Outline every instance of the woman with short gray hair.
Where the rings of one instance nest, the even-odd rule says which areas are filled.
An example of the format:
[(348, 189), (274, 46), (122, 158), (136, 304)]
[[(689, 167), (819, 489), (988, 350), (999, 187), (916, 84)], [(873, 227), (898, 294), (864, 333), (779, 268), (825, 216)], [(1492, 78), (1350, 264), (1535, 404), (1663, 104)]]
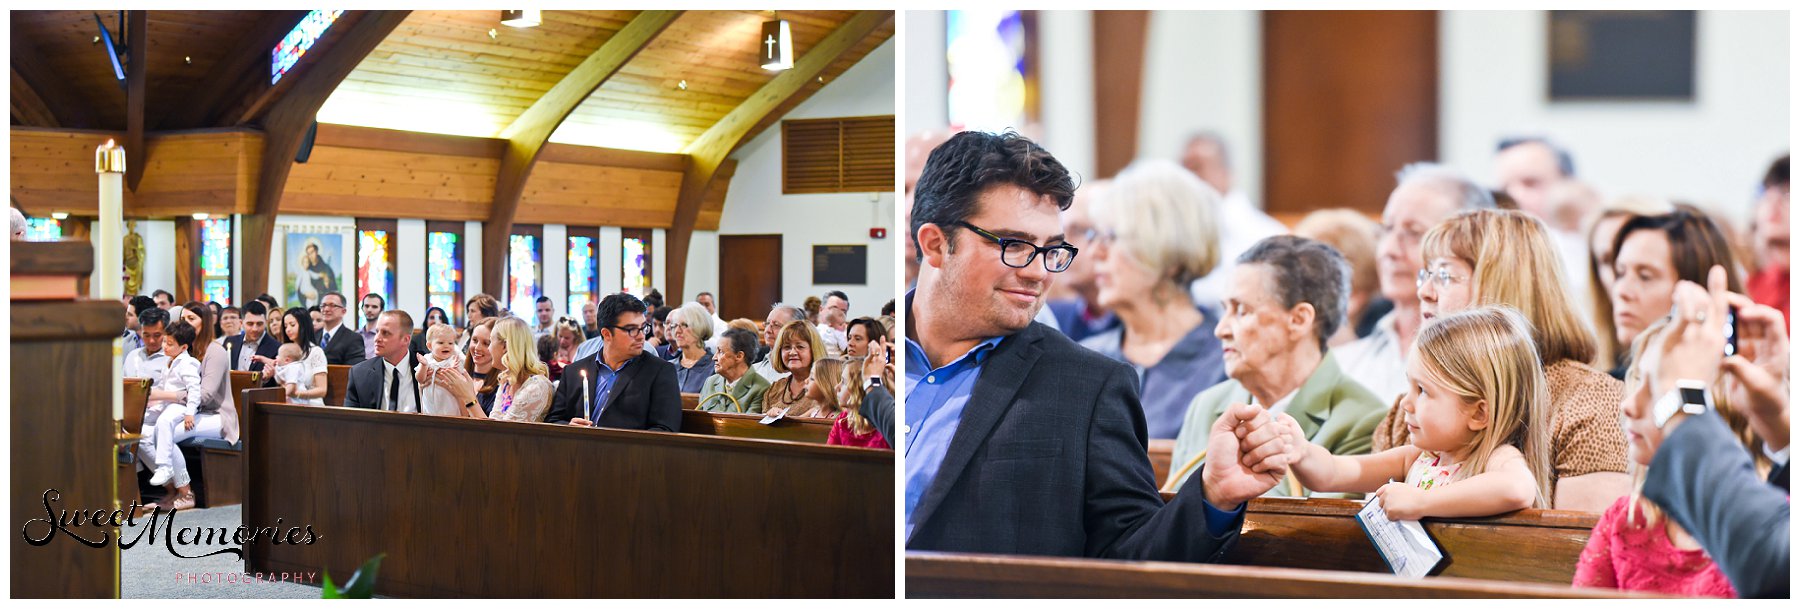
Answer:
[[(1214, 335), (1222, 342), (1224, 371), (1231, 379), (1199, 394), (1190, 404), (1172, 456), (1171, 473), (1164, 490), (1176, 490), (1205, 458), (1212, 424), (1233, 404), (1258, 404), (1271, 413), (1288, 413), (1299, 423), (1308, 441), (1323, 446), (1336, 456), (1370, 453), (1374, 430), (1387, 411), (1386, 403), (1340, 370), (1328, 347), (1328, 341), (1345, 322), (1349, 290), (1349, 267), (1340, 252), (1320, 242), (1288, 234), (1264, 239), (1240, 256), (1223, 301), (1224, 308)], [(1277, 496), (1304, 496), (1307, 492), (1290, 478), (1268, 493)]]
[(1188, 285), (1213, 271), (1219, 259), (1218, 230), (1214, 213), (1220, 204), (1219, 194), (1191, 173), (1169, 161), (1146, 161), (1133, 164), (1115, 178), (1106, 194), (1094, 204), (1091, 214), (1095, 227), (1088, 236), (1090, 255), (1095, 256), (1094, 272), (1099, 307), (1114, 311), (1122, 326), (1084, 339), (1080, 344), (1133, 367), (1138, 372), (1141, 400), (1150, 439), (1175, 438), (1186, 406), (1194, 395), (1224, 379), (1219, 342), (1212, 336), (1217, 313), (1194, 303)]
[(714, 357), (706, 342), (712, 337), (711, 314), (698, 302), (689, 302), (669, 314), (668, 319), (672, 328), (670, 362), (675, 364), (677, 382), (682, 393), (698, 393), (706, 380), (714, 371)]

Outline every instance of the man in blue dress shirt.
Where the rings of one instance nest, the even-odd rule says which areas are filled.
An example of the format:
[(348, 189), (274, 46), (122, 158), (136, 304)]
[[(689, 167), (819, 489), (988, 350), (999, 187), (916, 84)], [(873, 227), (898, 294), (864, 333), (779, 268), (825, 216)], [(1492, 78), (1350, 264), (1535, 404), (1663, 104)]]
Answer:
[(1066, 243), (1057, 214), (1069, 206), (1075, 186), (1064, 166), (1042, 148), (1019, 135), (965, 132), (932, 151), (916, 188), (910, 223), (921, 264), (915, 291), (907, 293), (905, 492), (907, 549), (920, 550), (1197, 561), (1217, 560), (1239, 533), (1244, 503), (1273, 487), (1285, 472), (1280, 440), (1258, 408), (1231, 409), (1213, 430), (1214, 455), (1234, 457), (1211, 459), (1167, 506), (1159, 496), (1148, 457), (1146, 427), (1132, 369), (1076, 345), (1060, 332), (1033, 322), (1051, 280), (1079, 253)]

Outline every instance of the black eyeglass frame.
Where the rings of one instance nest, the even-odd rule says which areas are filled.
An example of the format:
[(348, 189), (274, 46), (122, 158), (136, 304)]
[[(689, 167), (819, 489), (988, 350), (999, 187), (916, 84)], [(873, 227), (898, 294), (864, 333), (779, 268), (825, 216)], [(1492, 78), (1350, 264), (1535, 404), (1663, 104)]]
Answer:
[[(1024, 268), (1030, 265), (1040, 254), (1044, 254), (1042, 264), (1047, 272), (1059, 273), (1068, 269), (1079, 252), (1079, 248), (1067, 243), (1048, 246), (1039, 246), (1027, 240), (1003, 237), (964, 221), (956, 221), (956, 225), (968, 229), (1000, 246), (1002, 263), (1011, 268)], [(1015, 265), (1007, 261), (1006, 252), (1013, 243), (1023, 244), (1033, 250), (1023, 263)], [(1050, 250), (1068, 250), (1069, 257), (1060, 268), (1050, 268)]]

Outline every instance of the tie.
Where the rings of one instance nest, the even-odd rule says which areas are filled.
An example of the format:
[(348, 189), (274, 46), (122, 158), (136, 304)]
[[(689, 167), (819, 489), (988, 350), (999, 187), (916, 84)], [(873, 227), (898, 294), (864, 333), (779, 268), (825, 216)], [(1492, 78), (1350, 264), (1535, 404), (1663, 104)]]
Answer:
[(388, 397), (389, 405), (388, 410), (393, 411), (398, 411), (399, 385), (401, 381), (397, 367), (391, 371), (392, 378), (389, 387)]

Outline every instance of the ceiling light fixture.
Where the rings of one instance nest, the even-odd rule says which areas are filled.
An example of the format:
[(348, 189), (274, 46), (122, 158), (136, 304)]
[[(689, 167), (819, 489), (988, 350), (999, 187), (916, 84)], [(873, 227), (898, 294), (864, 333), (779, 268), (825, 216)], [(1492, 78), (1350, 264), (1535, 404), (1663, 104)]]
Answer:
[(52, 218), (56, 220), (66, 220), (70, 215), (66, 212), (53, 212), (51, 215)]
[(191, 217), (195, 220), (199, 220), (203, 221), (208, 219), (210, 216), (206, 213), (194, 213)]
[(503, 10), (501, 20), (503, 25), (521, 28), (539, 26), (542, 22), (542, 10)]
[(786, 20), (777, 19), (764, 22), (762, 28), (762, 35), (759, 40), (759, 51), (762, 67), (767, 70), (778, 71), (789, 69), (793, 66), (793, 51), (790, 27)]
[(687, 80), (686, 82), (684, 79), (679, 81), (677, 85), (679, 89), (684, 91), (688, 89)]

